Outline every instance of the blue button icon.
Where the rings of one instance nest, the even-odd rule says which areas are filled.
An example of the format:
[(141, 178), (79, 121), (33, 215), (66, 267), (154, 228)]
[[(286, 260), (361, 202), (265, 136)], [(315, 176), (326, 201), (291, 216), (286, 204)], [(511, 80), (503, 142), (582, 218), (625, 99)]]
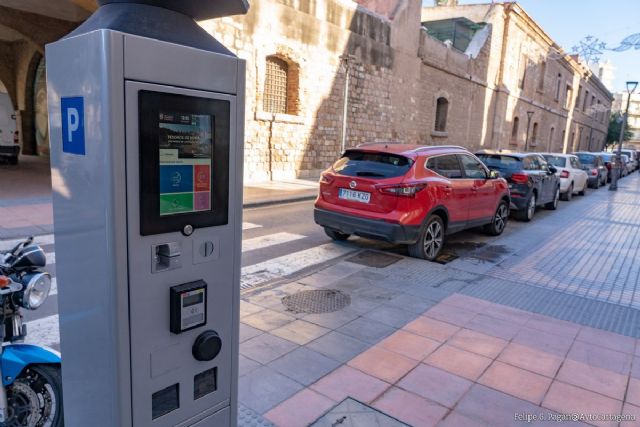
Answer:
[(61, 98), (62, 130), (63, 152), (81, 155), (85, 155), (84, 115), (84, 103), (82, 97), (68, 97)]

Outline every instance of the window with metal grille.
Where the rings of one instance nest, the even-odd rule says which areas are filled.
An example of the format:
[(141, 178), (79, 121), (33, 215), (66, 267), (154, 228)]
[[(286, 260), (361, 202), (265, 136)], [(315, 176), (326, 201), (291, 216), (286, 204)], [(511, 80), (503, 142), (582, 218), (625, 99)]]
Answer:
[(263, 110), (267, 112), (284, 114), (288, 113), (287, 104), (288, 82), (289, 67), (286, 61), (274, 56), (270, 56), (266, 58), (266, 72), (263, 101)]
[(448, 101), (445, 97), (441, 97), (437, 99), (436, 108), (435, 131), (444, 132), (446, 131), (447, 116), (448, 110)]

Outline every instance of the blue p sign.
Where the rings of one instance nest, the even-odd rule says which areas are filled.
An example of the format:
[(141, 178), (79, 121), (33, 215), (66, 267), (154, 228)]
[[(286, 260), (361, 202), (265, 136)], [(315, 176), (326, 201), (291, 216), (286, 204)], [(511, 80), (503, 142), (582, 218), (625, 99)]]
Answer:
[(66, 98), (61, 98), (62, 128), (63, 152), (82, 155), (85, 155), (84, 115), (84, 105), (82, 97), (68, 97)]

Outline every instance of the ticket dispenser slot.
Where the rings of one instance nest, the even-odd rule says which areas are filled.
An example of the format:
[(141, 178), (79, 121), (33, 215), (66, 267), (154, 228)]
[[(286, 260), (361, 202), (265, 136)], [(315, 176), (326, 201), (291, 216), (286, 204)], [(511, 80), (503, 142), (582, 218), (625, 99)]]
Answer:
[(157, 272), (174, 270), (182, 267), (182, 258), (181, 260), (182, 249), (181, 244), (177, 242), (172, 242), (170, 243), (165, 243), (152, 246), (152, 272), (155, 273)]

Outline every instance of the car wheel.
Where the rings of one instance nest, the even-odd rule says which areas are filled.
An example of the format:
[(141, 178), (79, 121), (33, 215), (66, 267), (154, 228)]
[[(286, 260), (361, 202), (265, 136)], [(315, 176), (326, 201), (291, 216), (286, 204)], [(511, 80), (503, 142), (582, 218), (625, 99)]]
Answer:
[(485, 226), (485, 231), (489, 234), (493, 236), (497, 236), (501, 234), (504, 230), (507, 224), (508, 219), (509, 211), (507, 203), (503, 199), (498, 206), (491, 223)]
[(550, 210), (554, 210), (557, 209), (559, 197), (560, 197), (560, 190), (558, 186), (557, 188), (554, 197), (552, 201), (546, 204), (545, 203), (545, 208)]
[(569, 201), (572, 199), (573, 193), (573, 189), (574, 187), (572, 182), (567, 192), (561, 194), (561, 199), (565, 201)]
[(586, 190), (587, 186), (586, 181), (585, 184), (583, 186), (582, 190), (578, 192), (579, 197), (580, 196), (584, 196), (586, 194)]
[(414, 243), (408, 246), (409, 254), (413, 257), (419, 258), (431, 261), (435, 260), (441, 252), (444, 242), (444, 234), (445, 230), (443, 220), (437, 215), (431, 215), (427, 221), (421, 232), (418, 240)]
[(326, 227), (325, 226), (324, 230), (327, 236), (336, 241), (343, 241), (347, 240), (350, 236), (349, 234), (339, 232), (339, 231)]
[(533, 192), (527, 201), (526, 208), (520, 210), (516, 212), (516, 217), (521, 220), (526, 221), (531, 221), (535, 213), (536, 203), (536, 196)]

